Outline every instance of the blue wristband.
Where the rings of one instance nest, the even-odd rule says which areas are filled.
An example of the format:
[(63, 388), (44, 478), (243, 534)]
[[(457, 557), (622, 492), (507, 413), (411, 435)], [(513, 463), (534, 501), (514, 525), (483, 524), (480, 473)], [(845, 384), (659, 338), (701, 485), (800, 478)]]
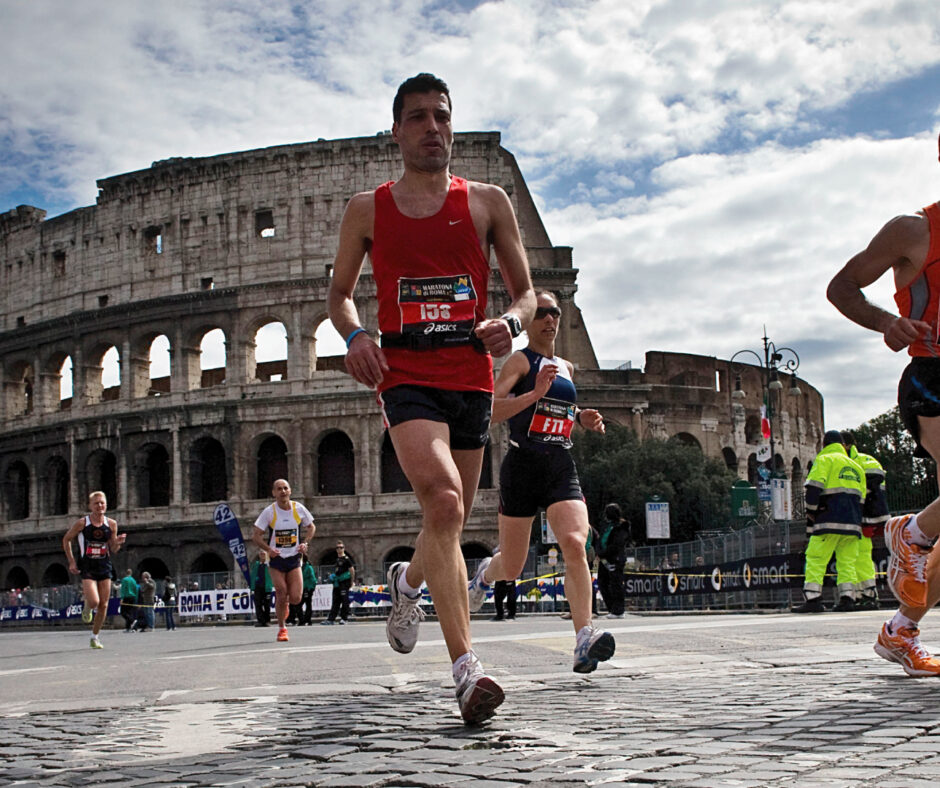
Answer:
[(360, 333), (366, 333), (366, 329), (359, 327), (349, 334), (345, 341), (348, 350), (353, 339)]

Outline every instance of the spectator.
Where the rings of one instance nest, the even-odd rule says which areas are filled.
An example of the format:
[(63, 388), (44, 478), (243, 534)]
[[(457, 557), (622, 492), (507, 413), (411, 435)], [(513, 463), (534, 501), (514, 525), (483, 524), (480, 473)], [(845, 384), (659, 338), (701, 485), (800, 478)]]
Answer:
[(137, 605), (138, 597), (138, 585), (134, 577), (131, 569), (127, 569), (120, 583), (120, 591), (121, 603), (120, 612), (125, 621), (125, 633), (130, 632), (135, 621), (138, 615), (138, 609)]
[(270, 593), (273, 587), (267, 564), (267, 554), (260, 550), (250, 568), (250, 577), (254, 595), (254, 604), (257, 621), (255, 627), (268, 627), (270, 620)]
[(173, 630), (177, 629), (174, 616), (177, 604), (177, 589), (176, 585), (171, 577), (166, 577), (162, 599), (164, 605), (164, 609), (167, 631)]
[(600, 592), (611, 618), (623, 618), (625, 605), (624, 590), (625, 547), (629, 538), (629, 524), (622, 518), (620, 507), (614, 502), (605, 507), (604, 522), (598, 529), (598, 536), (595, 548), (599, 560), (598, 571), (598, 584)]
[(141, 632), (153, 631), (154, 625), (154, 609), (156, 594), (156, 585), (149, 572), (144, 571), (141, 575), (141, 581), (139, 585), (139, 606), (140, 614), (138, 619)]
[[(514, 580), (498, 580), (494, 582), (493, 593), (493, 598), (496, 614), (492, 620), (496, 621), (509, 620), (514, 620), (516, 612), (516, 601), (517, 595), (516, 588), (516, 584)], [(504, 601), (505, 603), (505, 616), (504, 613)]]
[(307, 556), (304, 556), (302, 569), (303, 589), (301, 605), (300, 624), (310, 626), (312, 623), (312, 598), (316, 588), (317, 582), (317, 576), (312, 564), (309, 561)]
[(328, 618), (321, 623), (328, 625), (334, 624), (338, 613), (340, 616), (340, 624), (345, 625), (350, 613), (349, 596), (349, 591), (355, 580), (355, 566), (352, 560), (346, 555), (343, 542), (338, 541), (335, 548), (337, 553), (335, 569), (329, 579), (333, 584), (332, 603)]

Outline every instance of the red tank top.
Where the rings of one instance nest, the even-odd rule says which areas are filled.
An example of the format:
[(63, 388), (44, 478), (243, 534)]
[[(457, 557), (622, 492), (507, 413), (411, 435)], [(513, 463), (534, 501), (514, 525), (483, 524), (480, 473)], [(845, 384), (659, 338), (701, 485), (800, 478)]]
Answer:
[[(370, 253), (377, 290), (379, 330), (384, 333), (401, 334), (441, 333), (453, 337), (469, 334), (474, 326), (485, 318), (489, 272), (489, 263), (483, 252), (470, 214), (467, 180), (452, 176), (448, 194), (440, 211), (431, 217), (416, 219), (403, 215), (396, 206), (388, 182), (376, 189), (373, 240)], [(377, 392), (402, 384), (420, 385), (442, 389), (493, 392), (493, 369), (491, 356), (465, 344), (418, 351), (402, 348), (383, 348), (389, 367)]]
[(929, 223), (930, 240), (928, 252), (924, 266), (912, 282), (895, 293), (895, 300), (901, 315), (907, 318), (926, 321), (931, 324), (931, 330), (926, 338), (917, 340), (909, 345), (909, 354), (913, 356), (940, 357), (940, 203), (935, 203), (923, 209)]

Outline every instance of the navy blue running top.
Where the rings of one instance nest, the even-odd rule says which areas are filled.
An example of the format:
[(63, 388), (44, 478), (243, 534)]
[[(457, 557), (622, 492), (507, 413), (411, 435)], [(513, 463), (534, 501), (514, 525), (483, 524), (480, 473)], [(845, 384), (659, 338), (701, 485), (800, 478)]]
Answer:
[(565, 361), (559, 357), (548, 358), (528, 348), (520, 349), (529, 361), (529, 372), (511, 389), (510, 394), (518, 396), (534, 389), (537, 373), (545, 364), (553, 364), (559, 369), (547, 394), (535, 403), (509, 419), (511, 444), (516, 447), (543, 450), (553, 447), (567, 450), (572, 446), (571, 433), (575, 421), (577, 392)]

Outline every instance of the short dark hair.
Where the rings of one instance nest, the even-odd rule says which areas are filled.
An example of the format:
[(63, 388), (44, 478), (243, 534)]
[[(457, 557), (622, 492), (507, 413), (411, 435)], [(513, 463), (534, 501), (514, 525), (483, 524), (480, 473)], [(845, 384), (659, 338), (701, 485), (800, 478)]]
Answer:
[(856, 440), (853, 432), (849, 430), (842, 430), (841, 435), (843, 444), (847, 446), (856, 446)]
[(622, 515), (619, 505), (615, 503), (611, 503), (606, 506), (604, 511), (605, 517), (608, 521), (619, 521)]
[(423, 72), (402, 82), (399, 87), (393, 102), (393, 119), (396, 123), (400, 122), (405, 95), (438, 91), (447, 96), (448, 106), (451, 107), (451, 102), (448, 85), (442, 80), (431, 73)]

